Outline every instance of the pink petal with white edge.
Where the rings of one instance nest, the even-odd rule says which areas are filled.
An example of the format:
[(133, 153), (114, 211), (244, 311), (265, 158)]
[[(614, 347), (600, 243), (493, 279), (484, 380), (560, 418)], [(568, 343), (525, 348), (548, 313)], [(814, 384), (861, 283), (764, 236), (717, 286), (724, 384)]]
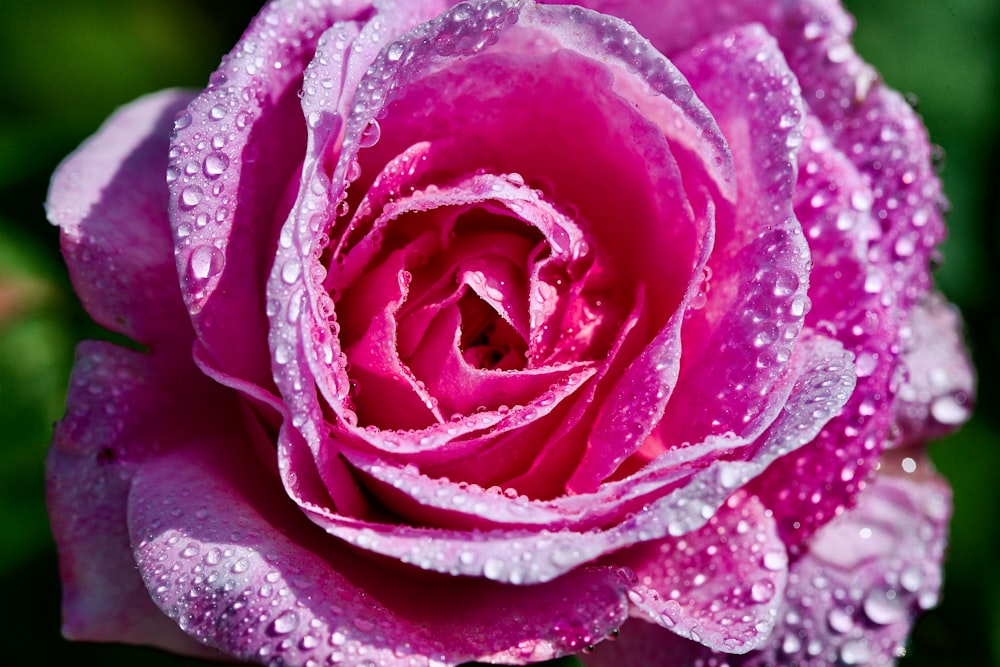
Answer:
[(788, 558), (772, 517), (758, 499), (741, 491), (731, 496), (723, 507), (701, 528), (679, 539), (667, 539), (645, 543), (614, 555), (615, 563), (629, 567), (636, 574), (627, 596), (632, 604), (630, 614), (661, 626), (716, 651), (743, 653), (759, 647), (768, 639), (775, 624), (786, 586)]
[(915, 615), (937, 603), (941, 582), (941, 568), (951, 503), (949, 488), (921, 455), (911, 458), (897, 451), (884, 459), (881, 472), (859, 497), (857, 506), (823, 528), (814, 536), (805, 555), (791, 565), (787, 589), (778, 614), (778, 622), (766, 646), (741, 656), (719, 654), (647, 622), (631, 621), (622, 628), (618, 642), (600, 644), (594, 653), (583, 658), (588, 667), (644, 667), (666, 663), (678, 667), (712, 664), (721, 667), (766, 667), (795, 664), (804, 667), (839, 667), (843, 665), (890, 666), (905, 652), (905, 642)]
[(76, 363), (70, 382), (67, 414), (56, 426), (53, 444), (46, 461), (46, 493), (52, 531), (59, 551), (62, 586), (63, 635), (74, 640), (110, 641), (152, 645), (184, 654), (220, 658), (219, 654), (190, 640), (152, 604), (140, 578), (134, 574), (135, 562), (127, 528), (126, 503), (133, 476), (138, 469), (171, 445), (179, 429), (176, 416), (186, 413), (194, 424), (203, 418), (178, 395), (176, 387), (185, 386), (184, 398), (226, 404), (225, 399), (214, 394), (210, 383), (192, 373), (178, 373), (177, 364), (171, 364), (169, 373), (151, 357), (103, 342), (84, 342), (78, 347)]
[(51, 182), (46, 208), (50, 221), (61, 228), (62, 248), (75, 289), (88, 313), (101, 325), (147, 345), (187, 351), (192, 336), (177, 286), (167, 210), (168, 196), (163, 177), (167, 166), (168, 134), (176, 114), (189, 102), (193, 94), (183, 91), (165, 91), (144, 97), (118, 110), (99, 130), (59, 166)]
[[(355, 108), (353, 97), (346, 94), (369, 65), (380, 46), (443, 9), (437, 2), (402, 3), (378, 2), (376, 7), (385, 9), (364, 26), (337, 24), (319, 38), (317, 50), (303, 78), (315, 84), (303, 87), (300, 113), (305, 115), (307, 138), (301, 154), (305, 156), (298, 179), (298, 190), (290, 216), (282, 225), (266, 290), (273, 377), (291, 418), (279, 435), (279, 450), (300, 461), (303, 456), (294, 450), (303, 444), (317, 461), (324, 455), (336, 460), (336, 443), (325, 441), (320, 395), (315, 383), (337, 399), (327, 403), (344, 424), (356, 424), (357, 415), (344, 404), (350, 388), (344, 365), (346, 361), (336, 336), (331, 330), (334, 305), (324, 286), (325, 270), (315, 274), (317, 256), (323, 251), (319, 233), (329, 231), (348, 183), (347, 162), (340, 159), (342, 153), (356, 154), (368, 125), (345, 128), (348, 107)], [(349, 62), (343, 63), (345, 48), (338, 40), (360, 40), (363, 34), (365, 43), (351, 44)], [(329, 173), (330, 165), (339, 165), (336, 175)], [(342, 498), (345, 503), (355, 504), (356, 498)], [(296, 428), (302, 437), (288, 433)]]
[(881, 288), (887, 282), (883, 268), (868, 262), (868, 245), (881, 232), (868, 211), (856, 205), (872, 198), (869, 182), (846, 157), (834, 148), (830, 137), (814, 117), (808, 117), (799, 154), (800, 168), (795, 191), (795, 210), (808, 237), (813, 264), (809, 293), (811, 307), (806, 316), (806, 327), (838, 339), (855, 357), (859, 382), (849, 402), (811, 444), (777, 463), (751, 487), (774, 513), (790, 551), (795, 554), (812, 533), (852, 503), (878, 461), (893, 418), (886, 398), (892, 395), (898, 357), (899, 328), (895, 294)]
[[(801, 345), (792, 361), (798, 377), (785, 409), (751, 448), (747, 460), (713, 460), (697, 470), (684, 485), (658, 497), (609, 528), (578, 532), (552, 524), (551, 529), (474, 531), (379, 523), (340, 515), (320, 507), (300, 503), (304, 511), (328, 532), (360, 548), (413, 564), (422, 569), (456, 575), (479, 577), (518, 584), (547, 582), (589, 561), (642, 541), (687, 534), (702, 527), (714, 515), (734, 490), (748, 483), (774, 461), (812, 440), (825, 423), (844, 405), (855, 385), (852, 363), (839, 344), (823, 339), (813, 339)], [(537, 505), (541, 513), (557, 505), (557, 501)], [(435, 483), (423, 478), (419, 495)], [(510, 510), (531, 509), (532, 504)]]
[(231, 456), (238, 443), (219, 441), (191, 441), (189, 445), (144, 467), (136, 477), (129, 499), (129, 522), (141, 574), (158, 606), (194, 637), (240, 659), (267, 664), (377, 664), (402, 666), (455, 664), (474, 659), (518, 663), (548, 659), (583, 649), (616, 629), (625, 619), (624, 583), (613, 568), (585, 567), (549, 584), (524, 589), (487, 582), (418, 574), (381, 562), (370, 561), (334, 542), (301, 516), (269, 476)]
[(297, 94), (302, 87), (302, 77), (320, 34), (337, 20), (348, 20), (371, 7), (369, 2), (309, 3), (298, 0), (284, 0), (267, 4), (209, 80), (209, 86), (176, 119), (167, 178), (170, 193), (169, 208), (176, 249), (176, 269), (187, 306), (209, 361), (222, 372), (266, 388), (272, 386), (266, 339), (264, 286), (271, 267), (279, 228), (291, 206), (306, 146), (306, 126)]
[(934, 292), (912, 310), (905, 330), (907, 334), (902, 360), (905, 377), (897, 395), (896, 418), (901, 430), (899, 445), (919, 444), (945, 435), (968, 420), (974, 399), (976, 378), (962, 336), (962, 322), (958, 311), (939, 294)]
[(802, 139), (803, 105), (797, 85), (773, 39), (758, 25), (713, 38), (675, 61), (718, 120), (732, 151), (736, 167), (738, 198), (733, 215), (719, 215), (713, 253), (707, 265), (711, 273), (705, 307), (690, 311), (684, 324), (681, 375), (658, 431), (667, 445), (699, 441), (709, 433), (740, 432), (768, 405), (767, 397), (789, 360), (803, 325), (810, 266), (809, 249), (790, 205), (797, 171), (796, 151)]
[(861, 173), (870, 179), (873, 196), (861, 205), (882, 221), (883, 234), (873, 248), (872, 259), (885, 269), (891, 289), (902, 295), (899, 302), (905, 310), (921, 299), (930, 287), (929, 254), (945, 236), (941, 211), (944, 201), (939, 180), (932, 171), (930, 142), (919, 118), (902, 97), (886, 86), (871, 67), (860, 59), (850, 42), (853, 22), (838, 0), (810, 0), (786, 3), (780, 0), (728, 0), (690, 6), (684, 3), (662, 3), (657, 0), (581, 0), (580, 4), (625, 18), (644, 31), (656, 47), (671, 58), (711, 35), (759, 21), (775, 36), (813, 112), (831, 132), (835, 147), (849, 157)]

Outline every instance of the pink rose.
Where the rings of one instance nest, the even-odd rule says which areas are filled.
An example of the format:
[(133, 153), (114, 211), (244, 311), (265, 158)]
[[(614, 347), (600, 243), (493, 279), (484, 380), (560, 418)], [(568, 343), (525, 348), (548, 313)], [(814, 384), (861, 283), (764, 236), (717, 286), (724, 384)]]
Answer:
[(890, 664), (901, 651), (913, 616), (937, 600), (950, 498), (922, 452), (923, 444), (965, 420), (974, 384), (953, 311), (931, 288), (928, 259), (943, 236), (940, 184), (930, 168), (928, 139), (914, 112), (851, 50), (850, 19), (834, 0), (698, 3), (675, 0), (588, 0), (583, 7), (515, 0), (276, 1), (267, 5), (201, 92), (162, 91), (119, 110), (54, 176), (48, 203), (79, 298), (98, 322), (139, 345), (83, 342), (48, 463), (49, 508), (60, 552), (67, 637), (152, 644), (180, 652), (279, 665), (446, 665), (475, 660), (525, 664), (583, 651), (593, 665)]

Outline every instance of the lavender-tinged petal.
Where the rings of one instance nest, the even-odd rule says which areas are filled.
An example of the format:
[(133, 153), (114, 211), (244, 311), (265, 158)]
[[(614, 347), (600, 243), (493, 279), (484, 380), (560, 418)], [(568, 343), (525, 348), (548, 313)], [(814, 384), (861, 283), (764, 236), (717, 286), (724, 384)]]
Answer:
[(170, 227), (166, 212), (168, 196), (163, 176), (167, 167), (168, 133), (176, 114), (190, 101), (192, 93), (166, 90), (140, 99), (118, 110), (99, 131), (61, 164), (53, 177), (46, 204), (49, 220), (61, 228), (61, 244), (74, 287), (88, 313), (101, 325), (147, 345), (185, 351), (189, 346), (192, 335), (177, 285), (171, 248)]
[(280, 658), (284, 664), (357, 664), (367, 660), (394, 667), (454, 664), (474, 659), (519, 663), (549, 659), (577, 651), (607, 635), (625, 620), (624, 583), (612, 567), (585, 567), (549, 584), (526, 589), (424, 574), (386, 577), (385, 562), (372, 562), (333, 542), (303, 517), (260, 468), (222, 453), (235, 434), (224, 434), (220, 440), (191, 440), (187, 446), (144, 467), (135, 479), (129, 498), (129, 524), (140, 572), (156, 604), (195, 638), (242, 660), (267, 663)]
[[(102, 342), (84, 342), (78, 346), (76, 364), (70, 383), (67, 414), (56, 426), (53, 444), (46, 462), (46, 490), (52, 530), (59, 551), (62, 586), (63, 634), (70, 639), (147, 644), (190, 655), (219, 658), (218, 654), (192, 641), (153, 606), (140, 578), (135, 573), (135, 561), (127, 530), (125, 505), (135, 472), (173, 445), (177, 435), (206, 417), (185, 404), (185, 398), (215, 403), (221, 412), (228, 403), (215, 394), (209, 382), (192, 376), (193, 367), (179, 373), (177, 364), (162, 365), (159, 359)], [(190, 420), (182, 426), (176, 419), (177, 414), (186, 414)], [(182, 396), (178, 387), (186, 387)]]
[(901, 429), (899, 445), (918, 444), (944, 436), (967, 420), (973, 404), (975, 391), (975, 376), (962, 336), (962, 322), (957, 310), (938, 293), (932, 293), (912, 310), (905, 330), (907, 334), (902, 355), (903, 381), (897, 395), (896, 420)]

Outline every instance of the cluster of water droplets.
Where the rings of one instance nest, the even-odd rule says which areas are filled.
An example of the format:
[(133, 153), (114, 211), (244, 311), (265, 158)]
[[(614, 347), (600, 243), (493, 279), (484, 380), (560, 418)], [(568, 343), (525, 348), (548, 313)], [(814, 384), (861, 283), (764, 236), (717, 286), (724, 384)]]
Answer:
[[(313, 556), (292, 555), (286, 545), (274, 543), (273, 538), (259, 532), (255, 521), (239, 513), (224, 521), (207, 507), (198, 508), (193, 494), (183, 492), (154, 502), (161, 507), (143, 508), (142, 515), (155, 517), (147, 524), (145, 537), (136, 544), (141, 568), (153, 599), (186, 633), (232, 654), (265, 665), (300, 665), (311, 667), (389, 663), (417, 667), (443, 664), (443, 652), (430, 646), (418, 653), (403, 643), (388, 639), (399, 630), (398, 623), (369, 602), (359, 602), (348, 587), (332, 585), (316, 586), (314, 577), (325, 567)], [(187, 524), (183, 530), (168, 527)]]
[(202, 310), (225, 266), (233, 217), (241, 203), (237, 191), (245, 176), (246, 164), (255, 170), (258, 147), (250, 142), (250, 135), (274, 95), (293, 82), (319, 27), (331, 21), (340, 2), (327, 7), (302, 5), (293, 11), (278, 7), (267, 8), (210, 79), (209, 86), (175, 121), (166, 176), (172, 202), (175, 247), (186, 302), (193, 315)]
[(937, 604), (941, 578), (939, 563), (946, 545), (945, 526), (949, 512), (947, 498), (936, 488), (904, 479), (917, 471), (914, 459), (903, 459), (904, 480), (882, 477), (866, 490), (858, 507), (822, 529), (813, 539), (812, 552), (795, 564), (790, 574), (787, 599), (780, 615), (773, 645), (750, 665), (777, 663), (813, 667), (831, 665), (888, 665), (905, 653), (905, 642), (913, 616)]

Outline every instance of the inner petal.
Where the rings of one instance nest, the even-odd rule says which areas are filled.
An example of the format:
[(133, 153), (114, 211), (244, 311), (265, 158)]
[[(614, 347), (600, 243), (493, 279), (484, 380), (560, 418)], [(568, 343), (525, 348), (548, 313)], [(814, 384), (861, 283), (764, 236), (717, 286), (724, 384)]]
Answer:
[[(595, 252), (589, 251), (584, 227), (562, 214), (516, 176), (479, 174), (444, 187), (433, 185), (386, 204), (374, 219), (357, 216), (352, 241), (337, 246), (327, 277), (355, 390), (352, 399), (361, 422), (383, 428), (424, 428), (478, 410), (525, 404), (589, 360), (600, 358), (606, 343), (614, 338), (614, 287)], [(400, 422), (400, 405), (409, 405), (407, 418)], [(394, 400), (385, 401), (388, 387)]]
[(461, 348), (462, 356), (471, 367), (482, 369), (517, 370), (524, 368), (527, 345), (523, 337), (499, 315), (492, 304), (482, 299), (479, 295), (467, 292), (458, 302), (458, 307), (461, 313)]

